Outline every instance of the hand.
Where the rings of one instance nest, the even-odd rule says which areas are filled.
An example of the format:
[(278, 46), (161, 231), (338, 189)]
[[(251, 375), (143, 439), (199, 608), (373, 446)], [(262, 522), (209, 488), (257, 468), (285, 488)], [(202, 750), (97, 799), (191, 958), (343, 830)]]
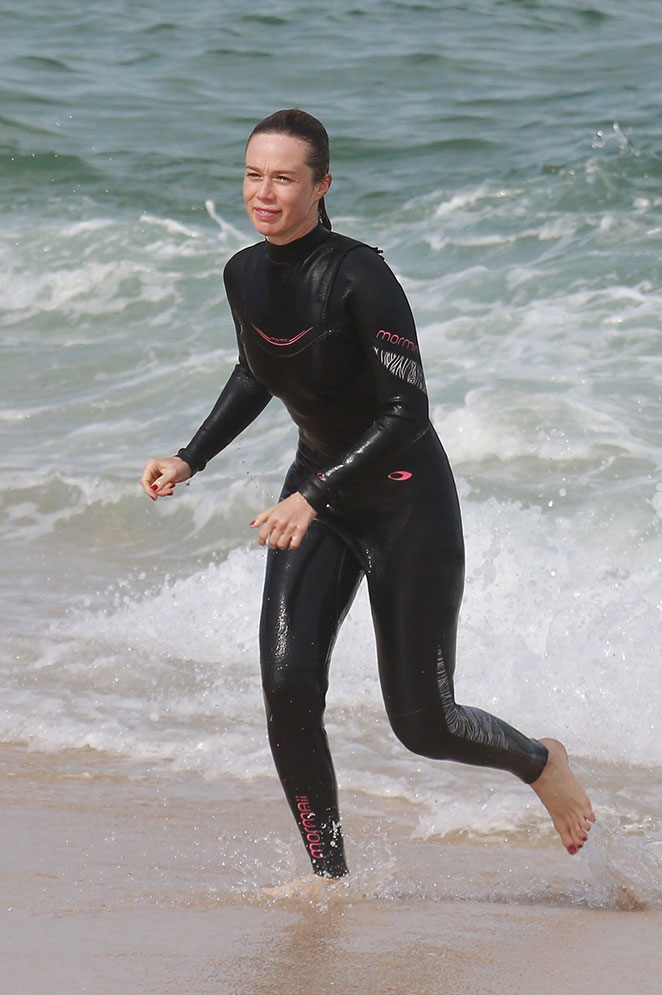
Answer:
[(260, 528), (258, 539), (260, 545), (268, 545), (272, 548), (284, 550), (288, 548), (296, 549), (300, 544), (311, 522), (317, 517), (317, 513), (299, 492), (296, 492), (261, 514), (251, 523), (251, 528)]
[(178, 457), (169, 457), (157, 459), (149, 459), (146, 464), (140, 482), (147, 496), (154, 500), (160, 497), (173, 495), (175, 484), (187, 480), (193, 475), (188, 463)]

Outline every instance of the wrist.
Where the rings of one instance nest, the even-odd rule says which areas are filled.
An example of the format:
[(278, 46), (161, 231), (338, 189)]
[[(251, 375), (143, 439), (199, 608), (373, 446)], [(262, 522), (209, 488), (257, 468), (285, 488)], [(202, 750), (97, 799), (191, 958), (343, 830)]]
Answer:
[[(185, 466), (188, 471), (188, 477), (192, 477), (199, 470), (204, 468), (195, 465), (192, 459), (188, 457), (185, 450), (181, 450), (176, 454), (172, 458), (177, 460)], [(188, 479), (187, 477), (182, 479)]]
[(317, 511), (300, 491), (296, 491), (293, 495), (294, 497), (298, 498), (299, 502), (308, 513), (314, 517), (316, 517), (318, 513)]
[(296, 493), (300, 495), (310, 508), (317, 514), (326, 507), (328, 498), (326, 490), (320, 481), (316, 477), (312, 477), (303, 483), (302, 487)]

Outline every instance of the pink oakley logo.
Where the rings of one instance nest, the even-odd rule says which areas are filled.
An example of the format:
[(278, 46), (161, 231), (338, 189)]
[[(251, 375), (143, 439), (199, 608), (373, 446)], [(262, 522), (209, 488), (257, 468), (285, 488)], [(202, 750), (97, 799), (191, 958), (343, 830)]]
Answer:
[(404, 481), (408, 480), (413, 476), (411, 472), (404, 470), (397, 470), (399, 471), (394, 471), (388, 475), (388, 479), (396, 481)]

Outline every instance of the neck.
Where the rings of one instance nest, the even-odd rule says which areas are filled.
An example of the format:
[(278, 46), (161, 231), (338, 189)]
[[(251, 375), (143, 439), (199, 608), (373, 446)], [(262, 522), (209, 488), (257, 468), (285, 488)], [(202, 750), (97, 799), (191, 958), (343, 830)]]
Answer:
[(269, 257), (276, 262), (292, 261), (305, 256), (329, 236), (329, 232), (322, 224), (318, 223), (303, 235), (297, 238), (281, 244), (265, 239), (265, 243)]
[(284, 240), (277, 238), (266, 236), (266, 241), (274, 245), (287, 245), (307, 236), (311, 231), (315, 230), (319, 223), (317, 215), (306, 224), (302, 226), (301, 230), (293, 236)]

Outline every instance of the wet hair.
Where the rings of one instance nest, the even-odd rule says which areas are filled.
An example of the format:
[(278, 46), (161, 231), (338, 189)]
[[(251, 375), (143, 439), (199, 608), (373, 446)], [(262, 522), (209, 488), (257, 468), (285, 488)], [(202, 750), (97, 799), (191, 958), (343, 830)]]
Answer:
[[(259, 122), (252, 131), (248, 141), (256, 134), (267, 133), (285, 134), (302, 140), (307, 145), (306, 165), (311, 169), (314, 183), (320, 181), (329, 171), (329, 139), (327, 131), (318, 119), (304, 111), (297, 108), (291, 108), (277, 111)], [(331, 223), (325, 208), (324, 197), (318, 202), (318, 218), (327, 229), (331, 230)]]

